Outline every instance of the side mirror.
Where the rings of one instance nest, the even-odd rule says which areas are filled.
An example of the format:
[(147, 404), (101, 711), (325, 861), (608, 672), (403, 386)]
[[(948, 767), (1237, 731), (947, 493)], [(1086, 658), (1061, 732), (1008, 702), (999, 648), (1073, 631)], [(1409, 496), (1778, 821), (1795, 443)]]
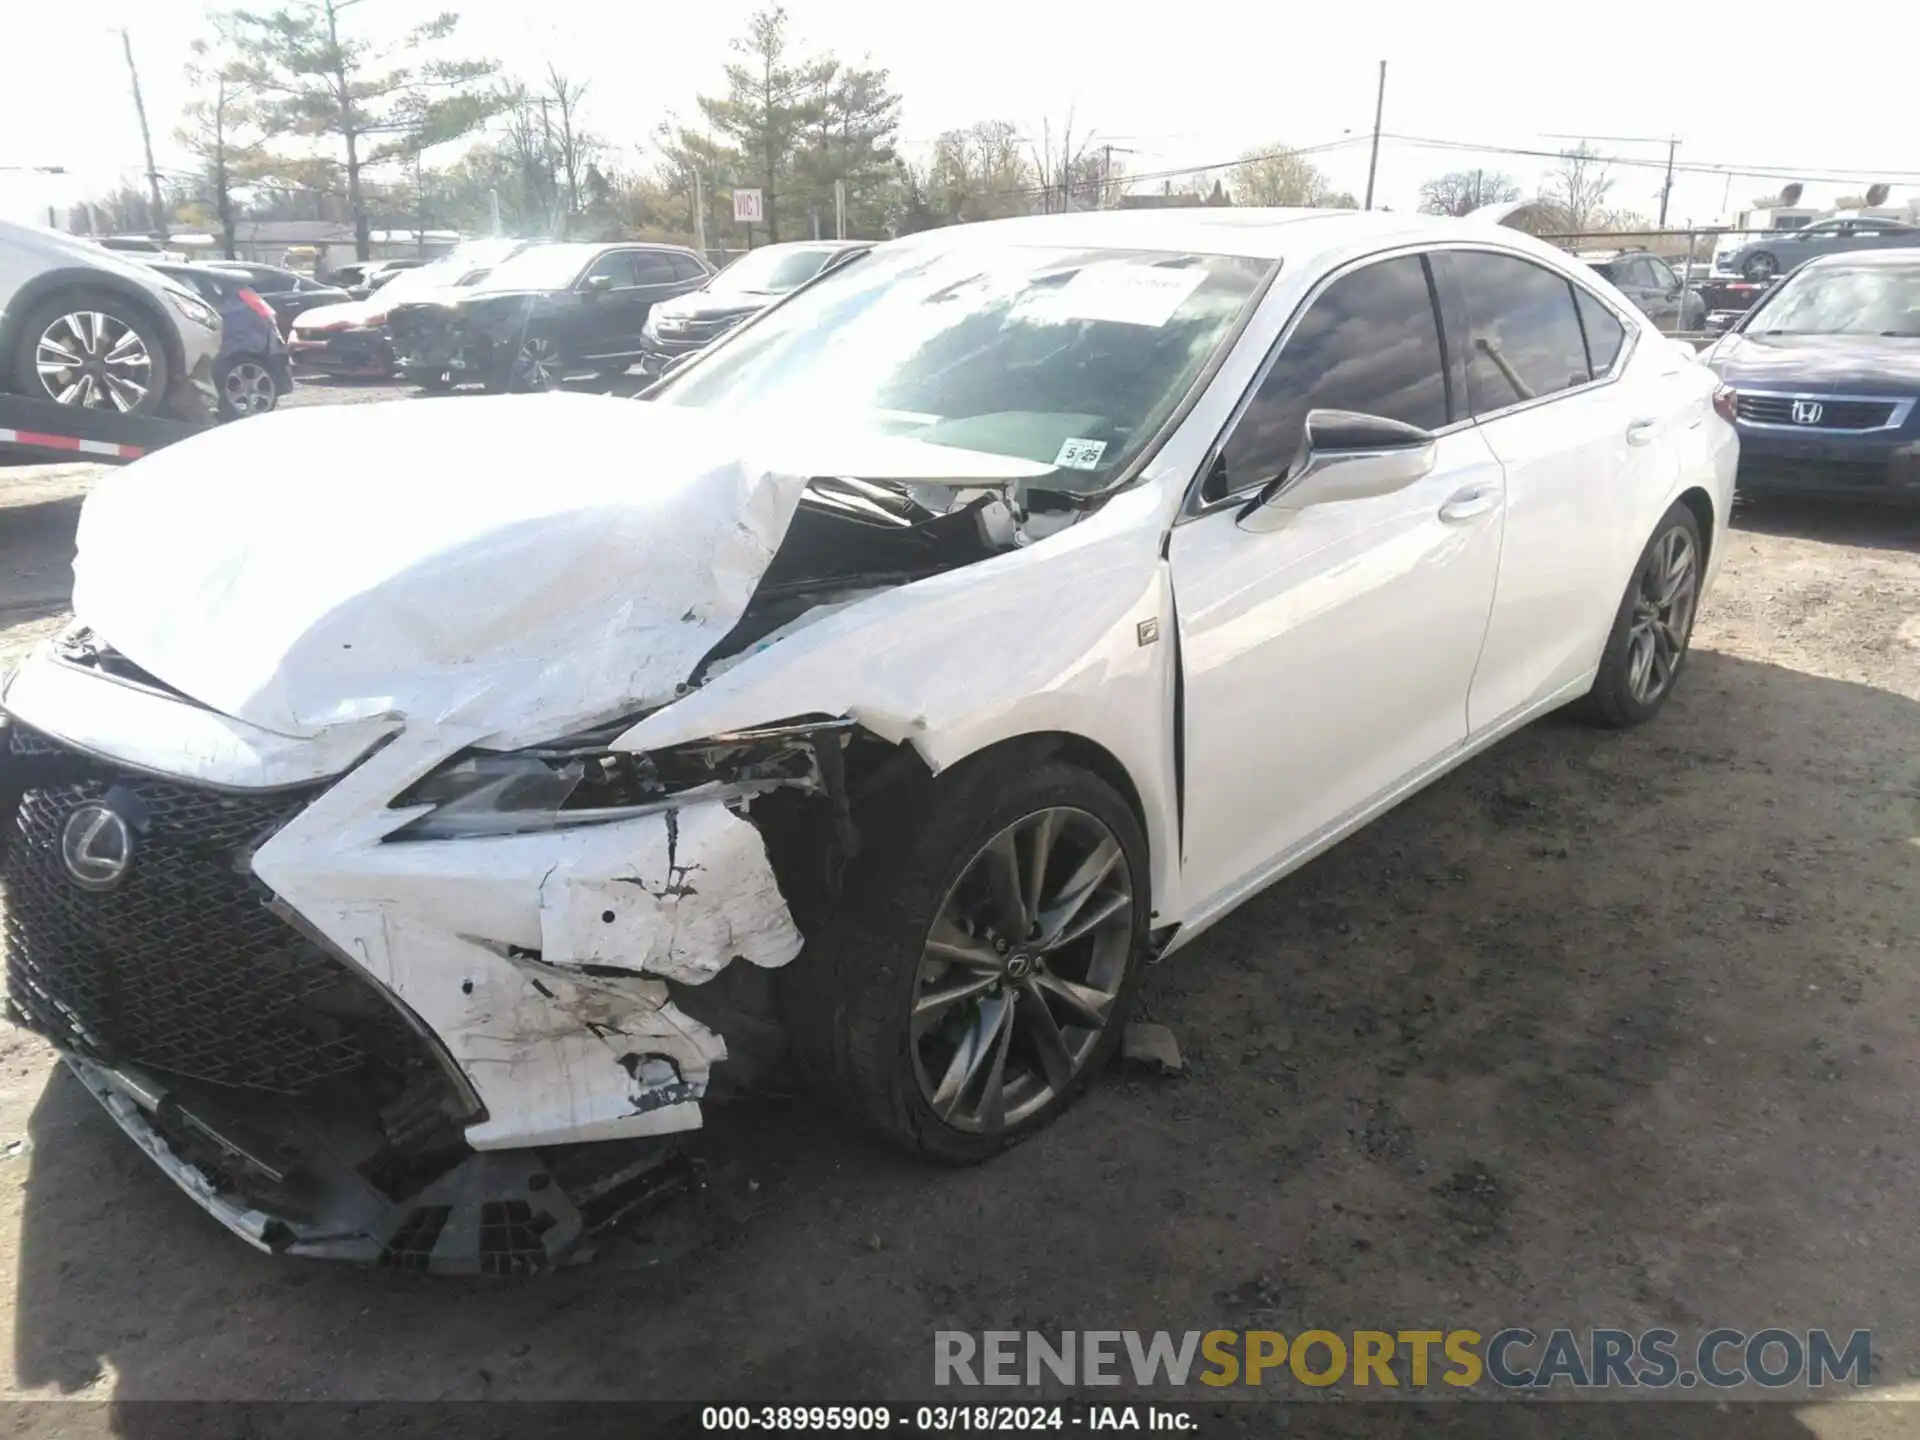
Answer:
[(593, 295), (603, 294), (613, 288), (613, 276), (602, 273), (588, 276), (581, 285), (582, 294)]
[(1377, 497), (1399, 491), (1430, 474), (1436, 462), (1437, 439), (1427, 430), (1389, 418), (1344, 411), (1315, 409), (1306, 416), (1301, 447), (1287, 475), (1272, 484), (1271, 493), (1261, 492), (1259, 506), (1279, 512), (1296, 512), (1317, 505)]

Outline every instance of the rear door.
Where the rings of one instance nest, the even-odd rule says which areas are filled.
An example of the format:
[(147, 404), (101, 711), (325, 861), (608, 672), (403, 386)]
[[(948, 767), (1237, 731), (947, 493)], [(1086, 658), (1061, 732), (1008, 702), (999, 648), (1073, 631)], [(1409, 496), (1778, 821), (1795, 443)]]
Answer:
[[(1177, 609), (1183, 684), (1185, 794), (1183, 873), (1201, 909), (1258, 883), (1465, 738), (1468, 690), (1494, 593), (1501, 525), (1501, 469), (1467, 416), (1456, 373), (1442, 345), (1425, 258), (1406, 254), (1361, 262), (1335, 275), (1304, 303), (1225, 436), (1207, 481), (1171, 534), (1169, 556)], [(1436, 466), (1427, 476), (1390, 495), (1313, 506), (1286, 516), (1248, 504), (1263, 481), (1286, 472), (1299, 450), (1305, 416), (1313, 408), (1349, 409), (1412, 423), (1438, 434)]]
[[(1595, 665), (1640, 546), (1648, 494), (1667, 492), (1678, 471), (1673, 447), (1662, 442), (1680, 416), (1665, 412), (1673, 388), (1660, 386), (1657, 374), (1670, 347), (1584, 286), (1537, 260), (1510, 253), (1461, 247), (1437, 256), (1449, 329), (1465, 359), (1467, 400), (1481, 434), (1505, 470), (1505, 521), (1494, 604), (1468, 702), (1468, 726), (1479, 733), (1577, 684)], [(1631, 364), (1638, 345), (1660, 346), (1638, 370)], [(1690, 363), (1673, 350), (1672, 365)]]

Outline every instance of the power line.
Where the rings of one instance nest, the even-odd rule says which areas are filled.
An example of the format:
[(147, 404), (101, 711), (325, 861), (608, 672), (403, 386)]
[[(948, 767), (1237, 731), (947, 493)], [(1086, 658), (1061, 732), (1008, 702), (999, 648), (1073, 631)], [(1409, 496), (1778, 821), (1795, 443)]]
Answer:
[[(1871, 180), (1920, 181), (1920, 171), (1867, 170), (1821, 167), (1818, 171), (1780, 166), (1748, 165), (1725, 162), (1694, 161), (1675, 164), (1675, 171), (1720, 176), (1732, 175), (1789, 180), (1796, 179), (1821, 183), (1850, 184)], [(1390, 133), (1385, 138), (1414, 147), (1559, 160), (1566, 151), (1496, 145)], [(1661, 159), (1594, 153), (1590, 158), (1598, 162), (1634, 168), (1665, 170), (1666, 162)]]

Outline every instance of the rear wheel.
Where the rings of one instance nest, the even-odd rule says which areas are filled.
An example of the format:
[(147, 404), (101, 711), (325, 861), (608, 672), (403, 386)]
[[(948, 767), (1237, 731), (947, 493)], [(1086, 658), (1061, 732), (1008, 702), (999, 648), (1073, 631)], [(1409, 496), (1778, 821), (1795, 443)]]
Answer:
[(1139, 979), (1148, 912), (1146, 846), (1133, 812), (1106, 782), (1079, 768), (1027, 752), (990, 758), (937, 783), (922, 819), (859, 884), (829, 928), (784, 975), (789, 1026), (801, 1065), (825, 1094), (878, 1136), (930, 1159), (952, 1163), (979, 1161), (1041, 1129), (1068, 1107), (1107, 1062), (1123, 1030)]
[(1586, 719), (1608, 728), (1625, 728), (1650, 721), (1669, 699), (1687, 654), (1703, 575), (1704, 550), (1698, 522), (1686, 504), (1676, 503), (1664, 516), (1642, 554), (1616, 616), (1593, 687), (1581, 703)]
[(15, 393), (71, 406), (144, 416), (159, 412), (165, 403), (171, 377), (160, 327), (142, 308), (112, 292), (81, 289), (55, 295), (34, 306), (23, 319), (9, 367)]
[(1771, 279), (1778, 271), (1778, 262), (1775, 256), (1767, 252), (1760, 252), (1748, 258), (1744, 263), (1743, 272), (1745, 278), (1751, 281), (1765, 281)]
[(219, 375), (220, 403), (223, 417), (237, 418), (270, 412), (278, 405), (279, 388), (269, 368), (256, 356), (239, 356), (222, 363)]

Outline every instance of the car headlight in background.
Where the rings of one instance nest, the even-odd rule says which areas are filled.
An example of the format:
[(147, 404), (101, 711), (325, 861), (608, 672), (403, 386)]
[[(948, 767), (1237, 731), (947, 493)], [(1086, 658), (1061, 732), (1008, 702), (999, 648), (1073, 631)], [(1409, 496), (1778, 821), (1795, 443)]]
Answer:
[(390, 809), (429, 808), (388, 835), (387, 840), (434, 840), (537, 833), (630, 819), (696, 800), (743, 802), (774, 788), (825, 789), (825, 775), (839, 773), (841, 737), (853, 722), (841, 719), (814, 718), (727, 734), (643, 755), (612, 751), (608, 744), (636, 722), (630, 718), (572, 738), (513, 752), (468, 751), (456, 756), (394, 798)]
[(170, 302), (182, 316), (208, 330), (217, 331), (220, 327), (219, 315), (208, 305), (196, 297), (169, 288), (166, 293)]

